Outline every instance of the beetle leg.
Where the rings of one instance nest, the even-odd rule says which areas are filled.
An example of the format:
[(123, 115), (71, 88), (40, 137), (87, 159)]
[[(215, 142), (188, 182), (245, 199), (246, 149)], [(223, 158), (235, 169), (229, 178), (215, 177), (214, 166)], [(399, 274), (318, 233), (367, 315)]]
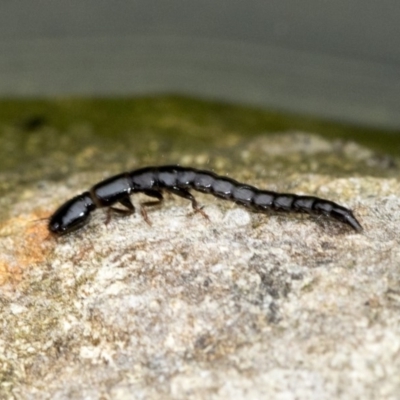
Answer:
[(175, 186), (171, 188), (167, 188), (168, 191), (176, 195), (191, 201), (193, 210), (196, 212), (200, 213), (203, 217), (209, 220), (209, 218), (207, 214), (203, 211), (203, 207), (199, 206), (196, 200), (192, 194), (189, 191)]
[(140, 203), (141, 208), (140, 210), (143, 217), (146, 223), (151, 226), (152, 225), (147, 213), (146, 207), (154, 206), (159, 205), (161, 204), (163, 200), (163, 196), (161, 192), (157, 190), (147, 190), (143, 191), (143, 193), (151, 197), (157, 198), (159, 200), (153, 201), (148, 201)]
[(127, 215), (133, 214), (135, 212), (135, 208), (131, 201), (129, 197), (125, 197), (121, 199), (120, 198), (119, 203), (126, 207), (126, 209), (124, 209), (113, 207), (109, 207), (107, 210), (107, 214), (105, 223), (106, 225), (110, 222), (111, 218), (111, 212), (115, 212), (120, 214)]

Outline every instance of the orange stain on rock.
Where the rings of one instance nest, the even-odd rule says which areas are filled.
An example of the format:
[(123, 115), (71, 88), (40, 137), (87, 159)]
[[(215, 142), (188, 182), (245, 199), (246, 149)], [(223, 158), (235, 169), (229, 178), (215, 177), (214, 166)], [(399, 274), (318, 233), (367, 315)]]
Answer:
[(48, 231), (46, 217), (48, 215), (38, 211), (27, 215), (8, 219), (0, 224), (0, 285), (7, 283), (18, 284), (23, 278), (23, 273), (27, 268), (31, 268), (45, 261), (53, 247), (51, 238)]

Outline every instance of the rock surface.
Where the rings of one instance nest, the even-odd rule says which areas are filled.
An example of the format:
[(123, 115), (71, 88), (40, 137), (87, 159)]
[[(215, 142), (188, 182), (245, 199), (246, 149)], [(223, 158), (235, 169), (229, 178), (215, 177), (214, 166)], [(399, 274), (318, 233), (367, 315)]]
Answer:
[[(90, 223), (78, 232), (55, 240), (48, 235), (45, 221), (31, 221), (46, 217), (61, 202), (85, 189), (92, 176), (78, 173), (70, 177), (67, 187), (48, 182), (34, 183), (10, 207), (9, 217), (0, 224), (0, 397), (42, 399), (129, 399), (133, 398), (216, 399), (400, 399), (400, 187), (397, 167), (379, 169), (383, 160), (372, 152), (355, 144), (330, 142), (313, 135), (293, 133), (272, 138), (263, 136), (233, 145), (207, 166), (207, 156), (185, 154), (181, 164), (207, 168), (259, 187), (288, 192), (311, 194), (330, 199), (353, 209), (365, 230), (360, 234), (341, 224), (327, 219), (292, 214), (262, 215), (207, 195), (195, 194), (211, 221), (198, 214), (193, 215), (186, 200), (167, 196), (163, 206), (148, 211), (153, 225), (146, 224), (139, 213), (128, 217), (115, 216), (107, 226), (102, 210), (96, 211)], [(381, 176), (371, 176), (368, 170), (381, 170)]]

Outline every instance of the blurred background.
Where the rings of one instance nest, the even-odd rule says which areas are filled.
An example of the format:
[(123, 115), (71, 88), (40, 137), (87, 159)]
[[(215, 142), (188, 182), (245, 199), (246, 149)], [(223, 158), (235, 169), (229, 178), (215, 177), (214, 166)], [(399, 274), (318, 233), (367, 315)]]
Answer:
[(111, 97), (168, 94), (178, 94), (255, 106), (267, 109), (319, 117), (330, 120), (397, 131), (400, 127), (400, 6), (397, 0), (337, 0), (333, 1), (311, 0), (195, 0), (145, 0), (127, 1), (71, 0), (67, 1), (41, 0), (33, 2), (29, 0), (7, 1), (0, 2), (0, 98), (77, 97)]

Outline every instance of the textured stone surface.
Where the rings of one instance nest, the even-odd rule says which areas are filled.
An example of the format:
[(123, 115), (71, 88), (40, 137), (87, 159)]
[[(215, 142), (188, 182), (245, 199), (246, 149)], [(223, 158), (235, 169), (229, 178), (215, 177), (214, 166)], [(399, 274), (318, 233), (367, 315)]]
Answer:
[[(210, 218), (209, 222), (199, 214), (191, 215), (190, 205), (183, 199), (167, 196), (163, 206), (149, 211), (152, 226), (147, 225), (139, 214), (127, 217), (115, 216), (107, 226), (102, 210), (96, 211), (90, 223), (79, 232), (56, 240), (49, 238), (44, 221), (31, 221), (47, 216), (60, 202), (86, 188), (91, 174), (75, 174), (68, 179), (67, 187), (48, 183), (29, 186), (19, 200), (10, 205), (9, 218), (0, 224), (0, 350), (1, 398), (103, 399), (156, 398), (194, 399), (200, 398), (355, 399), (398, 399), (400, 390), (400, 186), (397, 167), (379, 169), (385, 161), (370, 151), (354, 144), (329, 142), (311, 135), (294, 134), (274, 138), (260, 137), (233, 146), (212, 162), (217, 171), (260, 187), (299, 193), (308, 193), (331, 199), (352, 208), (366, 230), (361, 235), (332, 220), (290, 214), (268, 215), (256, 214), (230, 203), (204, 195), (196, 195)], [(182, 163), (210, 168), (205, 157), (187, 154)], [(382, 176), (372, 177), (362, 171), (375, 166)]]

